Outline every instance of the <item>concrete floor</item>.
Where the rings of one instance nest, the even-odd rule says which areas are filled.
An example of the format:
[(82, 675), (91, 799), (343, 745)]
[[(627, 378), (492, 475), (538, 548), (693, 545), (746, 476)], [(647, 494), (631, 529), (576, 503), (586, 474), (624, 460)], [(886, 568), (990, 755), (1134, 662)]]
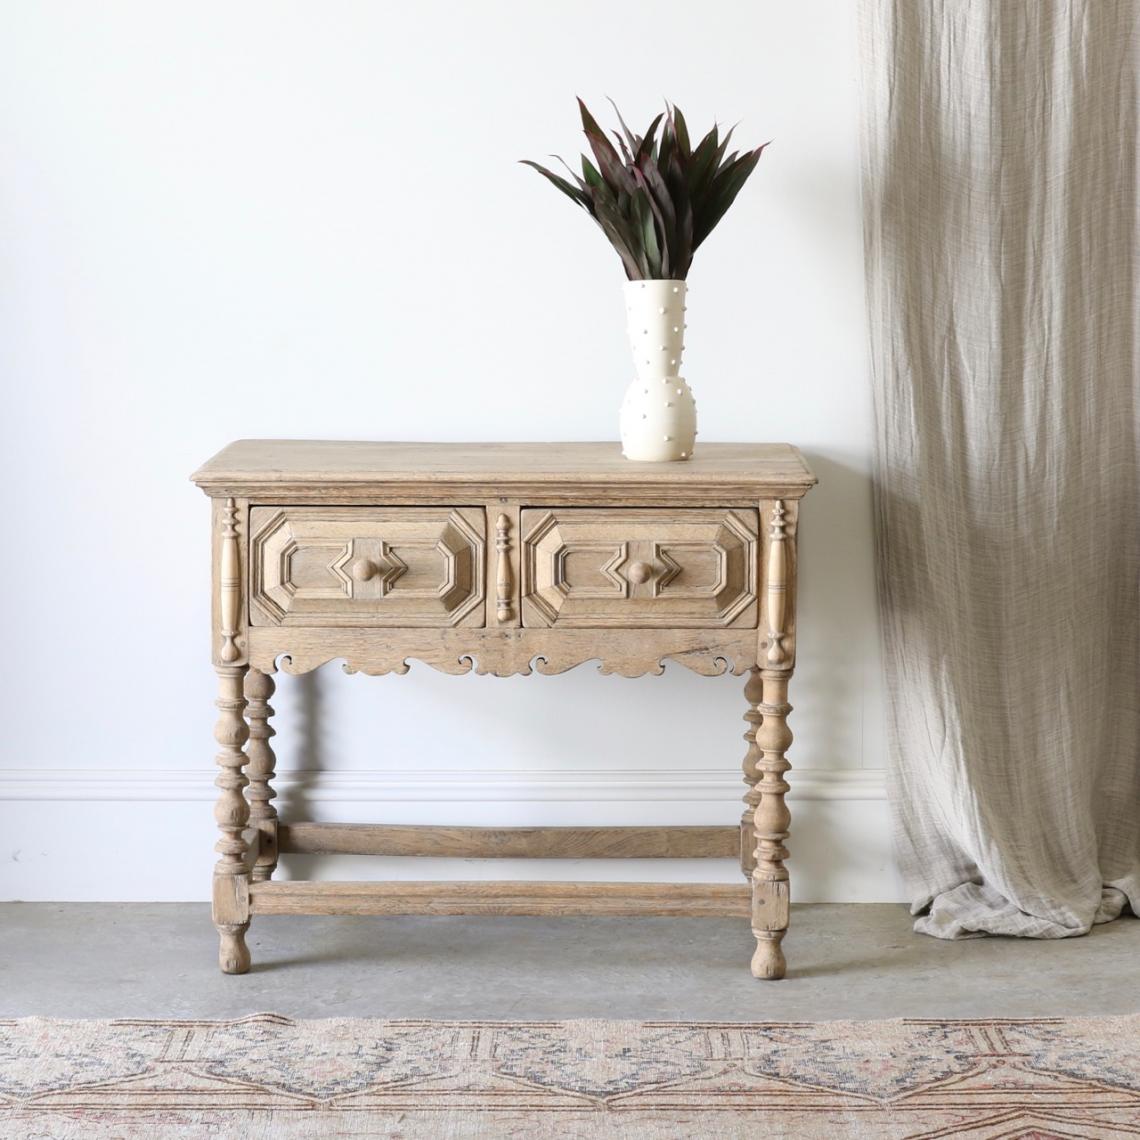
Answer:
[(225, 977), (216, 970), (216, 942), (206, 906), (194, 904), (80, 904), (0, 903), (0, 1016), (226, 1018), (267, 1010), (295, 1017), (353, 1016), (524, 1019), (591, 1017), (746, 1021), (855, 1018), (1091, 1015), (1140, 1011), (1140, 921), (1126, 917), (1081, 938), (1050, 942), (995, 938), (949, 943), (912, 933), (906, 908), (894, 905), (820, 905), (795, 907), (788, 939), (789, 977), (780, 983), (757, 983), (747, 971), (753, 941), (745, 923), (733, 920), (633, 919), (262, 917), (250, 929), (254, 971), (243, 977)]

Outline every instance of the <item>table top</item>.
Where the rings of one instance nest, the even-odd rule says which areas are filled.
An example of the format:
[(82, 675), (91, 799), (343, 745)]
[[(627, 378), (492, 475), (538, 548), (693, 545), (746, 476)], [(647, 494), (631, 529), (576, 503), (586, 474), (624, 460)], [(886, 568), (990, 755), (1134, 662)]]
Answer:
[(817, 481), (796, 447), (783, 443), (700, 443), (689, 461), (655, 463), (626, 461), (617, 442), (499, 443), (377, 442), (312, 440), (239, 440), (227, 446), (190, 476), (205, 491), (236, 485), (269, 488), (327, 481), (340, 484), (401, 483), (494, 483), (506, 486), (564, 482), (593, 483), (620, 482), (633, 485), (657, 486), (773, 484), (806, 490)]

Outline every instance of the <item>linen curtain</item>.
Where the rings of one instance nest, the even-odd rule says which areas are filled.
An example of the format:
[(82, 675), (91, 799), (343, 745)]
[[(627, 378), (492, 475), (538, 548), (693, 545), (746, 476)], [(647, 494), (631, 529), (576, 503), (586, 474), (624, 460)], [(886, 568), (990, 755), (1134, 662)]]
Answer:
[(863, 198), (870, 340), (876, 415), (876, 512), (879, 588), (887, 673), (890, 781), (897, 850), (919, 931), (946, 938), (989, 933), (1053, 938), (1078, 935), (1140, 903), (1140, 473), (1138, 466), (1138, 312), (1137, 73), (1140, 56), (1140, 3), (1124, 0), (861, 0)]

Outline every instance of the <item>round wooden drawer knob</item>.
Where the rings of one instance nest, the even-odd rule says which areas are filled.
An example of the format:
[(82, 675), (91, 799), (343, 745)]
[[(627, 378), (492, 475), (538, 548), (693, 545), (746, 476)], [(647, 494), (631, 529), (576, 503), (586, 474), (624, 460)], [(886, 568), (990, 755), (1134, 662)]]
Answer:
[(631, 564), (628, 573), (628, 577), (630, 581), (636, 584), (642, 584), (648, 581), (652, 577), (653, 569), (651, 565), (643, 561), (637, 561)]
[(361, 582), (365, 582), (375, 576), (378, 571), (376, 564), (367, 558), (362, 558), (353, 562), (350, 568), (350, 573), (354, 580)]

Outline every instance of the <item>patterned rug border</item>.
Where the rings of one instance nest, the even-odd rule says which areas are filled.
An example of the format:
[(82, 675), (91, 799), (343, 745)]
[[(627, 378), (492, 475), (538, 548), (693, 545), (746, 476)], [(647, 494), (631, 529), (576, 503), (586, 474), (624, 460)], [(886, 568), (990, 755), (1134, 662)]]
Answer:
[(1140, 1013), (1100, 1017), (836, 1019), (827, 1021), (570, 1019), (300, 1018), (262, 1011), (231, 1018), (62, 1018), (37, 1016), (0, 1019), (0, 1140), (152, 1140), (170, 1135), (189, 1140), (331, 1140), (338, 1137), (391, 1137), (400, 1140), (592, 1140), (612, 1136), (667, 1140), (706, 1134), (712, 1119), (717, 1137), (751, 1139), (760, 1129), (785, 1138), (828, 1136), (914, 1140), (958, 1136), (980, 1140), (1091, 1140), (1113, 1136), (1140, 1136)]
[(50, 1016), (34, 1014), (17, 1017), (0, 1017), (0, 1027), (30, 1022), (66, 1024), (100, 1023), (122, 1025), (152, 1025), (171, 1026), (230, 1025), (253, 1021), (274, 1021), (282, 1024), (359, 1022), (403, 1026), (436, 1025), (440, 1026), (502, 1028), (529, 1026), (548, 1026), (611, 1025), (623, 1027), (729, 1029), (762, 1028), (808, 1028), (824, 1026), (872, 1026), (913, 1025), (971, 1027), (1006, 1025), (1089, 1024), (1125, 1022), (1140, 1019), (1140, 1009), (1124, 1014), (1036, 1017), (990, 1017), (986, 1018), (908, 1017), (859, 1019), (771, 1020), (725, 1021), (697, 1019), (532, 1018), (528, 1019), (342, 1017), (293, 1017), (271, 1011), (261, 1011), (230, 1018), (186, 1018), (152, 1017), (96, 1018)]

